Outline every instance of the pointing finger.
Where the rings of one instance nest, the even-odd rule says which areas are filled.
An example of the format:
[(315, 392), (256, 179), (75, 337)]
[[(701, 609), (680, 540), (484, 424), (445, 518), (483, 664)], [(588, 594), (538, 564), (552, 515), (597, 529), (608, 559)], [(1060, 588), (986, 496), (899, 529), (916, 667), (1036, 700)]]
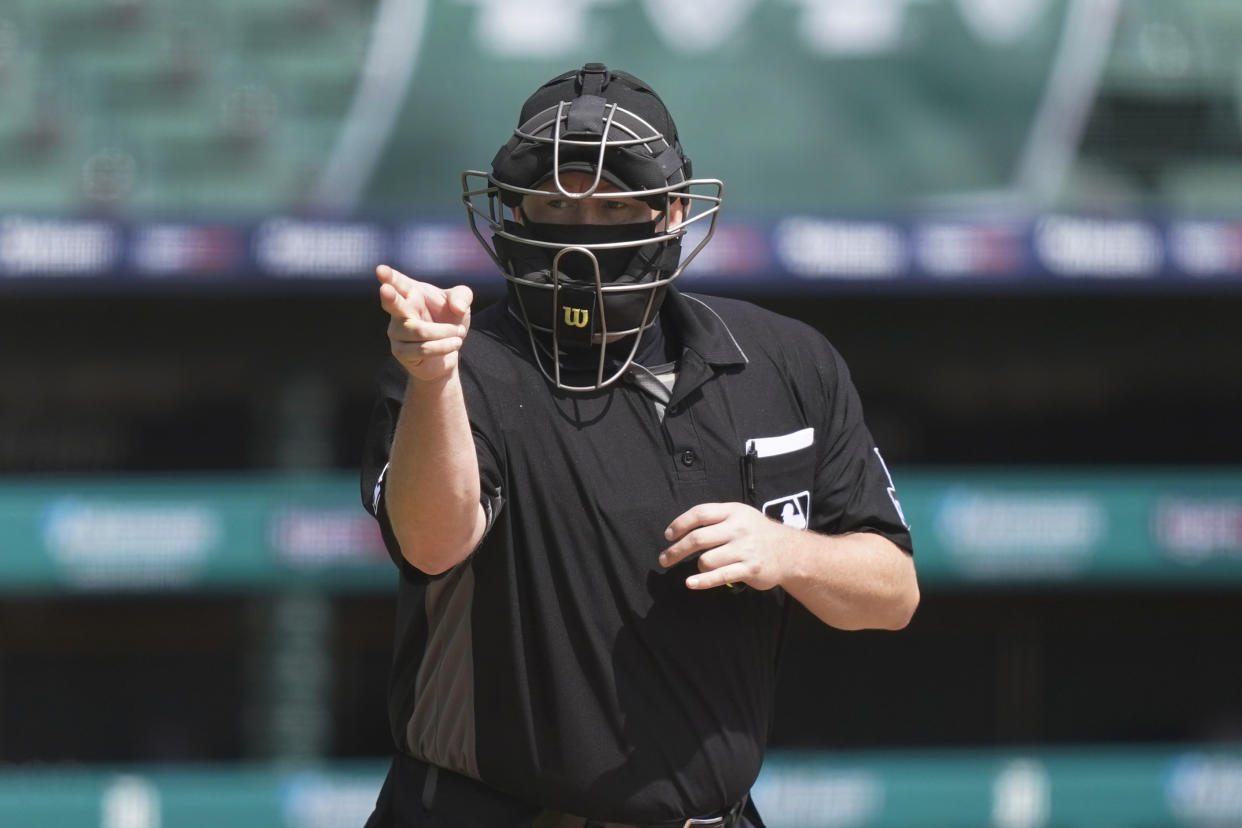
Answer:
[(380, 286), (381, 307), (396, 319), (431, 319), (431, 309), (440, 306), (443, 302), (443, 291), (435, 286), (415, 281), (389, 270), (403, 281), (397, 282), (384, 281)]
[(379, 294), (382, 309), (395, 319), (407, 319), (413, 316), (407, 305), (405, 298), (391, 284), (385, 283), (380, 286)]
[(391, 310), (400, 306), (402, 297), (391, 284), (385, 283), (380, 285), (379, 292), (381, 303), (385, 310)]
[(457, 285), (448, 291), (448, 306), (459, 315), (463, 316), (469, 311), (473, 301), (473, 291), (468, 286), (462, 285)]
[(376, 275), (378, 279), (382, 284), (389, 285), (399, 292), (401, 292), (394, 283), (401, 277), (400, 273), (387, 265), (381, 264), (376, 267)]
[[(381, 283), (390, 285), (404, 298), (410, 298), (412, 294), (416, 292), (418, 287), (424, 284), (387, 265), (382, 264), (376, 267), (376, 275)], [(440, 292), (440, 288), (430, 285), (425, 285), (436, 292)]]

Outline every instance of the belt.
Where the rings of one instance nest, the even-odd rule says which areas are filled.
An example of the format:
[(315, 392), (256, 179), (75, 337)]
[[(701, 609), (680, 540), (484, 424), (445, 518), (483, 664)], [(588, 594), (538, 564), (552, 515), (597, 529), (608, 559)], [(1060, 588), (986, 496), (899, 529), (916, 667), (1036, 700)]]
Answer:
[(741, 801), (716, 814), (656, 823), (644, 823), (640, 824), (604, 822), (566, 814), (560, 816), (559, 821), (545, 823), (541, 820), (538, 824), (549, 824), (551, 828), (729, 828), (740, 825), (743, 811), (747, 800), (745, 796)]

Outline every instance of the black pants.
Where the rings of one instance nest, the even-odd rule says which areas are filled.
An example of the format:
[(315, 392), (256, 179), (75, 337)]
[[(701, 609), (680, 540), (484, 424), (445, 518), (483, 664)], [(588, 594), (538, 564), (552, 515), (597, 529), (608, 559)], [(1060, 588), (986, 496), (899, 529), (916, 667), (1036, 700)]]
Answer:
[[(364, 828), (532, 828), (543, 812), (542, 807), (499, 792), (471, 778), (443, 770), (429, 775), (427, 764), (398, 753), (394, 758), (378, 797), (375, 809)], [(748, 801), (744, 819), (737, 828), (765, 828), (753, 805)]]

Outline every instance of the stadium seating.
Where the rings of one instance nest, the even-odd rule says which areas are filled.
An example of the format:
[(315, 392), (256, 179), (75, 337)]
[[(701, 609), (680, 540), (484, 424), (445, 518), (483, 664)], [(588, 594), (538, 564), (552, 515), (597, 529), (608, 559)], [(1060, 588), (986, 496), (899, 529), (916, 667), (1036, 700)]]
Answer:
[[(377, 0), (15, 0), (0, 7), (0, 212), (253, 215), (299, 209), (334, 145), (367, 53)], [(699, 170), (728, 177), (732, 193), (754, 209), (868, 209), (957, 189), (989, 190), (1007, 187), (1044, 85), (1042, 68), (1062, 39), (1062, 18), (1050, 13), (1037, 20), (1021, 47), (999, 63), (952, 3), (910, 5), (901, 48), (880, 58), (825, 59), (764, 45), (809, 37), (796, 3), (756, 4), (743, 29), (656, 84), (669, 84), (692, 134), (720, 127), (719, 97), (686, 91), (724, 87), (749, 106), (746, 119), (729, 119), (729, 149), (698, 143)], [(1242, 22), (1230, 0), (1128, 0), (1122, 3), (1105, 70), (1081, 147), (1083, 158), (1062, 192), (1063, 207), (1093, 206), (1093, 178), (1104, 165), (1125, 180), (1115, 191), (1138, 194), (1144, 204), (1239, 206), (1224, 185), (1242, 174), (1237, 50)], [(399, 173), (372, 183), (365, 200), (377, 209), (444, 209), (456, 186), (454, 170), (486, 161), (503, 126), (488, 118), (529, 83), (494, 71), (499, 64), (477, 41), (459, 54), (483, 11), (479, 3), (430, 4), (438, 36), (408, 45), (420, 59), (390, 145), (422, 147), (420, 158), (388, 157)], [(585, 49), (625, 41), (639, 58), (660, 35), (644, 14), (612, 14), (601, 5)], [(766, 150), (776, 125), (791, 147), (758, 165), (738, 161)], [(530, 69), (541, 73), (561, 64), (534, 62)], [(811, 185), (772, 187), (773, 180)]]
[(179, 0), (26, 0), (0, 13), (0, 210), (55, 213), (260, 213), (296, 206), (307, 179), (320, 166), (351, 99), (366, 46), (373, 3), (348, 0), (251, 0), (205, 4)]

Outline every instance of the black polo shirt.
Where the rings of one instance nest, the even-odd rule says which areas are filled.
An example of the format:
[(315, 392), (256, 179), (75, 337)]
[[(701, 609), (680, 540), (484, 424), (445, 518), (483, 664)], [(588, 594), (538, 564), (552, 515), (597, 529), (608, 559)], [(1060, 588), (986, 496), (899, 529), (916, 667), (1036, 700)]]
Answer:
[(405, 373), (393, 359), (381, 374), (381, 395), (367, 443), (362, 482), (365, 505), (378, 517), (401, 575), (390, 712), (396, 743), (408, 753), (542, 805), (613, 821), (651, 822), (710, 812), (740, 799), (758, 775), (769, 726), (778, 653), (787, 599), (782, 589), (691, 591), (683, 585), (692, 563), (665, 570), (657, 562), (665, 527), (684, 510), (703, 502), (748, 501), (779, 521), (821, 532), (874, 531), (912, 548), (888, 474), (863, 421), (861, 406), (839, 353), (813, 328), (740, 301), (670, 292), (661, 312), (679, 333), (682, 349), (672, 393), (661, 404), (637, 383), (623, 381), (596, 392), (557, 392), (534, 364), (526, 334), (502, 301), (476, 315), (461, 354), (461, 374), (478, 456), (488, 532), (469, 559), (441, 576), (428, 577), (403, 562), (383, 510), (382, 477), (404, 388)]

